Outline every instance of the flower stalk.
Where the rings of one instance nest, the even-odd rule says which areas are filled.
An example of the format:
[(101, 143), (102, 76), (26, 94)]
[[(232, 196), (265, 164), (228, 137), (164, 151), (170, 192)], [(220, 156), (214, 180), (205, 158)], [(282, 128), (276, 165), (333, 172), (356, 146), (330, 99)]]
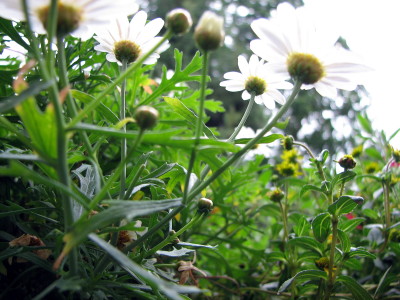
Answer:
[[(120, 159), (122, 166), (122, 168), (120, 176), (120, 191), (119, 198), (123, 200), (125, 192), (126, 176), (126, 163), (122, 163), (126, 160), (127, 150), (127, 141), (125, 137), (121, 139), (121, 155)], [(120, 107), (120, 121), (124, 120), (126, 116), (126, 78), (124, 78), (122, 82), (121, 88)], [(122, 62), (122, 65), (120, 69), (122, 74), (126, 71), (128, 64), (127, 60), (125, 58)], [(124, 133), (126, 132), (126, 127), (125, 125), (121, 128)]]

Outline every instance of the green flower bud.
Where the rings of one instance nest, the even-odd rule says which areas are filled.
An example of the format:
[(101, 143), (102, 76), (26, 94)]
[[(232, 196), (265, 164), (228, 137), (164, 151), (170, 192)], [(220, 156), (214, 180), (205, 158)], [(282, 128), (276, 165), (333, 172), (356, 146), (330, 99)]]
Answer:
[(166, 27), (171, 30), (174, 34), (179, 35), (181, 35), (189, 31), (193, 23), (192, 20), (190, 13), (186, 10), (181, 8), (177, 8), (169, 12), (166, 17)]
[(223, 28), (223, 18), (218, 16), (214, 13), (210, 11), (206, 11), (202, 15), (196, 28), (194, 34), (194, 38), (199, 48), (205, 51), (215, 50), (220, 47), (223, 43), (225, 35)]
[(267, 195), (270, 199), (271, 201), (276, 202), (280, 202), (285, 196), (284, 192), (280, 189), (279, 188), (275, 188), (274, 190), (268, 192)]
[(136, 109), (135, 114), (135, 118), (136, 122), (141, 129), (144, 130), (153, 128), (157, 123), (159, 117), (159, 113), (158, 112), (155, 108), (148, 106), (141, 106)]
[(293, 136), (289, 135), (283, 138), (281, 142), (284, 149), (288, 151), (288, 150), (292, 150), (293, 146), (294, 139)]
[(198, 213), (202, 213), (207, 214), (211, 211), (213, 207), (213, 203), (212, 200), (205, 198), (200, 198), (198, 202)]
[(319, 258), (319, 259), (315, 261), (315, 264), (317, 268), (324, 271), (325, 270), (329, 269), (329, 259), (326, 257), (323, 257)]
[(352, 169), (356, 166), (356, 162), (353, 157), (352, 155), (344, 155), (338, 162), (340, 166), (346, 170), (351, 169)]
[(392, 155), (394, 160), (395, 160), (396, 163), (400, 163), (400, 150), (396, 149), (397, 150), (393, 149)]

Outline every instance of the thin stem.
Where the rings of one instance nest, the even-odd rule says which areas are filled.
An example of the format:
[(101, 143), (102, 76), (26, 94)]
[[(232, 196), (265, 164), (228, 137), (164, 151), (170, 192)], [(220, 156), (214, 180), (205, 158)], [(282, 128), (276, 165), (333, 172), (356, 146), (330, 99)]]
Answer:
[(260, 133), (247, 143), (242, 149), (237, 152), (232, 156), (217, 170), (206, 180), (192, 190), (188, 197), (189, 201), (192, 199), (217, 178), (230, 166), (245, 153), (250, 149), (268, 132), (274, 127), (279, 120), (288, 110), (295, 100), (296, 96), (299, 91), (301, 86), (301, 82), (297, 81), (293, 89), (292, 93), (287, 101), (281, 108), (270, 122), (262, 129)]
[(255, 92), (251, 93), (251, 97), (249, 101), (248, 105), (244, 114), (238, 125), (232, 134), (228, 139), (228, 142), (230, 142), (234, 140), (237, 136), (247, 120), (249, 116), (255, 101)]
[(202, 68), (202, 72), (200, 90), (199, 108), (199, 112), (196, 125), (195, 132), (195, 140), (191, 154), (187, 171), (184, 189), (183, 198), (183, 204), (187, 203), (187, 195), (188, 195), (190, 179), (192, 171), (197, 154), (197, 148), (200, 142), (200, 137), (203, 130), (203, 123), (204, 105), (205, 97), (206, 83), (208, 71), (208, 64), (209, 52), (205, 51), (203, 55)]
[(145, 168), (145, 164), (141, 164), (134, 177), (129, 185), (123, 198), (124, 199), (128, 199), (132, 193), (133, 190), (136, 185), (136, 184)]
[(188, 223), (177, 232), (168, 236), (168, 237), (161, 242), (150, 250), (144, 254), (143, 258), (149, 257), (150, 256), (154, 254), (159, 250), (163, 248), (170, 243), (179, 236), (186, 231), (191, 228), (202, 218), (203, 214), (196, 214)]
[[(124, 120), (126, 117), (126, 78), (124, 78), (122, 82), (121, 90), (120, 117), (120, 121)], [(120, 192), (119, 197), (120, 199), (124, 198), (125, 193), (126, 177), (126, 163), (123, 163), (121, 172), (120, 177)], [(126, 160), (127, 150), (127, 142), (126, 138), (122, 138), (121, 141), (121, 163), (125, 161)], [(128, 65), (126, 60), (123, 60), (122, 63), (121, 69), (121, 73), (124, 73), (126, 70)], [(126, 126), (124, 125), (121, 130), (125, 133), (126, 131)]]
[(338, 232), (338, 220), (336, 216), (332, 216), (332, 238), (330, 252), (329, 264), (328, 275), (328, 280), (327, 287), (325, 295), (325, 300), (329, 300), (330, 295), (332, 291), (335, 279), (335, 273), (334, 266), (335, 254), (336, 244)]
[(143, 62), (161, 46), (167, 40), (172, 36), (172, 32), (168, 30), (159, 42), (151, 49), (144, 55), (128, 67), (126, 71), (118, 76), (115, 80), (104, 89), (94, 100), (84, 107), (84, 109), (80, 111), (78, 115), (73, 119), (69, 122), (68, 127), (69, 128), (73, 127), (95, 109), (108, 94), (113, 91), (118, 84), (122, 83), (123, 80), (141, 66)]
[[(296, 145), (301, 147), (305, 149), (311, 158), (315, 161), (316, 159), (310, 148), (305, 144), (296, 141), (292, 143), (294, 144), (292, 145)], [(320, 163), (318, 162), (315, 163), (317, 167), (318, 173), (323, 181), (326, 181), (326, 177), (322, 167)]]

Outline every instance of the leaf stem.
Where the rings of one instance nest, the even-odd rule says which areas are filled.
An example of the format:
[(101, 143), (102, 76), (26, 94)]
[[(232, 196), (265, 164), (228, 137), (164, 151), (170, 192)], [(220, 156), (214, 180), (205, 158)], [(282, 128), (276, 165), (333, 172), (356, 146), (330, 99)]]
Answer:
[(326, 291), (324, 299), (329, 300), (331, 292), (332, 292), (335, 280), (335, 273), (336, 273), (334, 269), (336, 244), (338, 232), (338, 220), (337, 216), (333, 215), (331, 220), (332, 224), (332, 236), (330, 252), (329, 264), (328, 275), (328, 282), (326, 287)]

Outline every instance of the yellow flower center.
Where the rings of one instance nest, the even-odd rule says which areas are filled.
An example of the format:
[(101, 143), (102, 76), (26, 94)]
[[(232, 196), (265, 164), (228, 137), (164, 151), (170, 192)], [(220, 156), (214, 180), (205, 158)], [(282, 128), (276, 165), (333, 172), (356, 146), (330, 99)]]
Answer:
[(265, 80), (261, 78), (254, 76), (249, 76), (245, 83), (245, 89), (251, 94), (253, 93), (257, 96), (261, 95), (265, 92), (267, 88), (267, 84)]
[(310, 54), (294, 52), (288, 56), (287, 61), (287, 65), (289, 74), (294, 78), (299, 80), (303, 83), (307, 84), (311, 84), (315, 83), (321, 79), (325, 75), (325, 71), (324, 67), (320, 61), (314, 55)]
[(114, 53), (118, 61), (122, 62), (125, 61), (128, 63), (132, 63), (133, 62), (140, 56), (141, 52), (141, 50), (139, 46), (135, 43), (131, 41), (127, 40), (121, 40), (123, 41), (116, 42), (114, 45)]
[[(58, 36), (63, 36), (68, 34), (72, 32), (78, 28), (82, 20), (83, 13), (81, 8), (69, 4), (65, 4), (59, 1), (57, 9), (58, 10), (57, 19), (57, 27), (56, 32)], [(38, 16), (44, 27), (47, 29), (48, 22), (49, 20), (49, 16), (50, 6), (43, 6), (37, 10)]]

